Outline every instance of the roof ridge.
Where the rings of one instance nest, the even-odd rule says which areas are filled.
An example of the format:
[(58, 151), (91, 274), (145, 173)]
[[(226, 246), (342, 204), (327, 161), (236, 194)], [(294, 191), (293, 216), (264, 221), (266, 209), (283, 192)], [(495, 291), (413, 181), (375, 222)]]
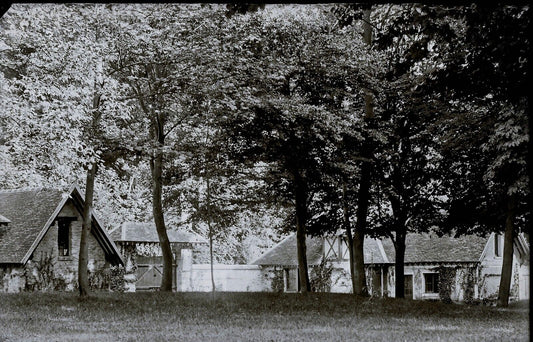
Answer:
[(42, 187), (21, 187), (23, 188), (7, 189), (0, 189), (0, 192), (3, 193), (8, 193), (21, 192), (32, 191), (41, 190), (44, 188)]
[(17, 193), (21, 192), (38, 191), (48, 190), (63, 191), (67, 190), (69, 189), (65, 189), (57, 187), (58, 188), (53, 187), (35, 186), (36, 187), (29, 186), (28, 187), (24, 187), (11, 189), (0, 189), (0, 193)]

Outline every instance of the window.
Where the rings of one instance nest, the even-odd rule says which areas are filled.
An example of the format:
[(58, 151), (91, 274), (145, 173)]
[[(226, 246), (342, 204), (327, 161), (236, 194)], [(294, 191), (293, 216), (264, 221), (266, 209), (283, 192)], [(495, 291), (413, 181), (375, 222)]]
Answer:
[(71, 256), (70, 245), (70, 224), (71, 220), (65, 219), (58, 219), (58, 252), (59, 256)]
[(437, 293), (439, 292), (438, 288), (439, 284), (439, 274), (437, 273), (426, 273), (425, 275), (424, 273), (425, 287), (425, 293)]
[(404, 275), (404, 297), (406, 298), (413, 299), (413, 275)]

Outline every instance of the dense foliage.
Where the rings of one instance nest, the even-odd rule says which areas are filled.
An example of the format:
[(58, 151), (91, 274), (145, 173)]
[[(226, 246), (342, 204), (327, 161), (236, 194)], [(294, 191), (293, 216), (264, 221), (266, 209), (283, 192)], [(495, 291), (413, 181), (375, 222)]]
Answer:
[[(342, 229), (348, 234), (390, 237), (395, 243), (397, 274), (401, 274), (406, 234), (434, 229), (440, 234), (483, 234), (505, 230), (507, 235), (527, 231), (530, 223), (530, 185), (526, 159), (530, 156), (528, 76), (530, 6), (526, 5), (325, 4), (321, 5), (183, 4), (15, 4), (0, 18), (0, 185), (3, 189), (27, 186), (61, 186), (75, 182), (85, 184), (85, 172), (99, 166), (95, 178), (95, 205), (111, 229), (126, 221), (154, 221), (163, 245), (167, 229), (191, 230), (211, 239), (211, 257), (215, 262), (246, 263), (260, 255), (256, 247), (268, 248), (287, 232), (297, 231), (301, 284), (310, 290), (305, 254), (305, 235), (322, 235)], [(397, 296), (403, 295), (403, 276), (397, 277)], [(210, 260), (205, 251), (196, 256), (198, 261)], [(362, 252), (362, 242), (353, 248)]]

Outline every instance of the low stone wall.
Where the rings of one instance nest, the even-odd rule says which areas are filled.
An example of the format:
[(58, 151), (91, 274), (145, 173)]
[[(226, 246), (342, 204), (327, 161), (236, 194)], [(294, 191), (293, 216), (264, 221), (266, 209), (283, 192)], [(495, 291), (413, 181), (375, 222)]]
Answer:
[[(47, 261), (38, 263), (30, 261), (24, 266), (0, 266), (0, 292), (9, 293), (15, 293), (25, 291), (72, 291), (78, 289), (77, 276), (77, 270), (67, 273), (56, 273), (53, 264), (48, 262), (52, 259), (47, 259)], [(124, 291), (124, 269), (122, 266), (94, 268), (94, 263), (89, 263), (88, 268), (89, 285), (92, 290), (107, 290), (120, 292)]]
[[(271, 279), (271, 275), (269, 271), (263, 271), (258, 265), (230, 265), (218, 264), (213, 266), (213, 270), (215, 286), (216, 291), (223, 292), (256, 292), (273, 291), (270, 287)], [(179, 278), (181, 278), (178, 285), (178, 291), (191, 292), (207, 292), (212, 290), (211, 273), (211, 268), (210, 264), (193, 264), (182, 269)]]

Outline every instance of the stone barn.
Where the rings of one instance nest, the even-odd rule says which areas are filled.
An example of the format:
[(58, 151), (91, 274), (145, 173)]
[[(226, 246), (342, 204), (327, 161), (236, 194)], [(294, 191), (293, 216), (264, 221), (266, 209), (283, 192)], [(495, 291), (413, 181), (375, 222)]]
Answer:
[[(162, 253), (156, 229), (155, 223), (125, 222), (122, 226), (115, 229), (110, 232), (111, 238), (115, 241), (126, 264), (126, 285), (127, 291), (139, 291), (154, 290), (160, 287), (161, 283), (163, 262), (162, 257)], [(184, 278), (184, 270), (190, 270), (192, 263), (192, 256), (193, 248), (199, 244), (207, 244), (206, 240), (197, 234), (170, 229), (166, 229), (173, 254), (173, 291), (181, 289)]]
[[(68, 190), (39, 188), (12, 190), (0, 190), (0, 292), (17, 292), (27, 290), (74, 290), (77, 286), (78, 261), (84, 201), (80, 191), (76, 186), (71, 186)], [(91, 232), (88, 237), (89, 279), (92, 285), (102, 288), (109, 286), (104, 275), (110, 273), (110, 266), (124, 265), (117, 248), (97, 218), (93, 213), (93, 222)]]

